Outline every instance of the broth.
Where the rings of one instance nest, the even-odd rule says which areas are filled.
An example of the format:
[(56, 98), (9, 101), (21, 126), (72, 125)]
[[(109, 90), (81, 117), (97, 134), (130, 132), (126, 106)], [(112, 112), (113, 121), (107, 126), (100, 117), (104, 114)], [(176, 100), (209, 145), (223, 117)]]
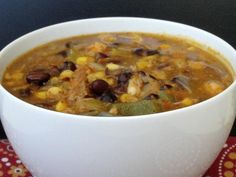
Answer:
[(202, 49), (201, 45), (195, 45), (189, 40), (170, 36), (145, 33), (103, 33), (88, 35), (83, 35), (51, 42), (36, 48), (19, 57), (7, 67), (3, 77), (2, 84), (10, 93), (23, 100), (32, 104), (48, 109), (72, 114), (110, 116), (127, 116), (148, 114), (172, 110), (192, 105), (201, 102), (218, 94), (230, 85), (233, 81), (233, 77), (229, 69), (223, 63), (219, 57), (206, 50)]

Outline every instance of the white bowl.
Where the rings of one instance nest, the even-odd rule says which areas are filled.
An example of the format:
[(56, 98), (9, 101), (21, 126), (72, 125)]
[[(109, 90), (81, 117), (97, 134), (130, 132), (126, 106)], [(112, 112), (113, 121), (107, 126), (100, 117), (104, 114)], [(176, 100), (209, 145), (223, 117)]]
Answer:
[[(229, 133), (233, 123), (236, 111), (236, 81), (218, 95), (201, 103), (189, 107), (162, 113), (141, 116), (108, 118), (104, 117), (89, 117), (60, 113), (37, 107), (20, 100), (12, 95), (0, 85), (0, 95), (1, 99), (0, 116), (7, 135), (16, 152), (33, 175), (39, 177), (164, 177), (197, 177), (203, 174), (211, 164), (221, 149)], [(228, 44), (221, 39), (205, 31), (189, 26), (177, 23), (160, 20), (140, 18), (94, 18), (63, 23), (40, 29), (15, 40), (3, 49), (0, 54), (0, 68), (1, 74), (8, 64), (19, 55), (37, 46), (53, 40), (76, 35), (103, 32), (120, 32), (129, 31), (159, 33), (163, 33), (191, 38), (214, 49), (224, 55), (236, 72), (236, 51)]]

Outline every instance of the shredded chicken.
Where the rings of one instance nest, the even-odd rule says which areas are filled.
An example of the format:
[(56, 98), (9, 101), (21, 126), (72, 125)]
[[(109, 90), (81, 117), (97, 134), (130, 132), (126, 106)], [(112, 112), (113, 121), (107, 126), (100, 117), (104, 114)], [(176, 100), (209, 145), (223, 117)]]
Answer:
[(88, 94), (87, 83), (87, 72), (89, 69), (86, 65), (85, 66), (81, 66), (77, 69), (75, 70), (72, 78), (70, 82), (71, 84), (70, 90), (68, 94), (69, 95), (68, 100), (68, 102), (73, 102), (78, 99), (83, 97)]

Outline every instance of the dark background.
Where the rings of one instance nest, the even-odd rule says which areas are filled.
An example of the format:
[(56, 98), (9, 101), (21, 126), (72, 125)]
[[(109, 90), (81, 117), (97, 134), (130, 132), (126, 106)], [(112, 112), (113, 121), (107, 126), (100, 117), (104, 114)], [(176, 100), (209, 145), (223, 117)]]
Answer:
[[(130, 16), (155, 18), (169, 20), (183, 23), (204, 29), (222, 38), (236, 48), (236, 0), (0, 0), (0, 49), (13, 40), (22, 35), (36, 29), (53, 24), (66, 21), (85, 18), (116, 16)], [(4, 132), (0, 126), (0, 138), (4, 138), (5, 136)], [(236, 124), (230, 134), (236, 136)]]

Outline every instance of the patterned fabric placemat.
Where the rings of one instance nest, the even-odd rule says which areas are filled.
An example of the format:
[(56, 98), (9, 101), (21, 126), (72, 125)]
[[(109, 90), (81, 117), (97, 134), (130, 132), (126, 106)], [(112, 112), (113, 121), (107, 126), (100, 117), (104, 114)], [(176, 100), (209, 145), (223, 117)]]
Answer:
[[(236, 137), (229, 137), (223, 148), (221, 152), (215, 161), (203, 177), (236, 177)], [(8, 140), (4, 139), (5, 140), (0, 140), (0, 177), (32, 177), (32, 176), (29, 171), (25, 168), (21, 161), (15, 153), (13, 149)]]

